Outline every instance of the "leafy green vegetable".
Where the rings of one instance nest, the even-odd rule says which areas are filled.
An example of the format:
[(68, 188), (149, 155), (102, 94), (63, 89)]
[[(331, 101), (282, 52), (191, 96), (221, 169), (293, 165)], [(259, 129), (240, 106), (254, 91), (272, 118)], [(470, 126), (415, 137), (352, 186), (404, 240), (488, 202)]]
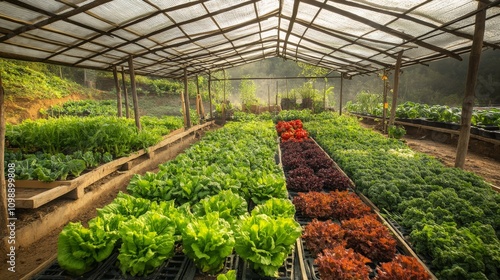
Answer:
[(111, 254), (118, 239), (118, 235), (113, 231), (107, 231), (106, 228), (110, 224), (99, 217), (90, 222), (90, 228), (85, 228), (79, 223), (68, 223), (59, 235), (58, 244), (58, 263), (62, 268), (75, 275), (81, 275), (89, 271), (94, 267), (96, 262), (100, 262), (107, 258)]
[(236, 280), (236, 271), (234, 270), (229, 270), (224, 274), (220, 274), (217, 276), (217, 280)]
[(258, 205), (252, 210), (252, 215), (265, 214), (273, 218), (285, 217), (288, 218), (294, 218), (296, 210), (294, 204), (288, 199), (272, 198), (267, 200), (264, 204)]
[(174, 255), (174, 243), (175, 223), (170, 219), (158, 213), (151, 211), (136, 219), (132, 219), (124, 224), (118, 229), (122, 240), (122, 244), (120, 248), (118, 257), (120, 270), (124, 274), (128, 272), (134, 276), (140, 276), (149, 274), (162, 264), (167, 259)]
[(283, 264), (287, 257), (291, 252), (298, 237), (300, 237), (302, 230), (301, 226), (292, 218), (277, 218), (275, 219), (263, 214), (248, 216), (242, 220), (235, 232), (235, 236), (236, 242), (235, 249), (239, 256), (245, 260), (250, 264), (251, 268), (265, 276), (274, 277), (278, 277), (278, 270)]
[(216, 273), (222, 269), (227, 256), (232, 253), (235, 242), (230, 224), (219, 216), (217, 212), (211, 212), (202, 217), (195, 219), (188, 224), (182, 233), (183, 241), (183, 251), (188, 257), (192, 259), (198, 268), (204, 273)]
[(100, 209), (97, 209), (98, 215), (102, 216), (106, 214), (119, 214), (125, 217), (138, 217), (146, 213), (150, 209), (151, 205), (151, 201), (143, 198), (137, 198), (122, 192), (119, 192), (116, 198), (109, 204)]
[(202, 217), (210, 213), (214, 212), (218, 212), (219, 217), (225, 220), (231, 224), (243, 214), (247, 213), (248, 209), (248, 205), (244, 198), (237, 194), (235, 194), (230, 190), (225, 190), (216, 195), (205, 198), (193, 206), (193, 213), (195, 216)]

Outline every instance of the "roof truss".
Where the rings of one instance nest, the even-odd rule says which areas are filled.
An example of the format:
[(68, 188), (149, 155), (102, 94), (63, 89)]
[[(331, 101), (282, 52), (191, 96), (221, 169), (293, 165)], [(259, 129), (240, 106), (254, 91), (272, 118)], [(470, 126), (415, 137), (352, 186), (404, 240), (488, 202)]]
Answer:
[[(273, 56), (299, 61), (331, 69), (349, 76), (376, 72), (394, 65), (399, 52), (404, 50), (402, 66), (420, 64), (447, 57), (461, 60), (460, 55), (471, 49), (473, 36), (473, 21), (478, 2), (471, 0), (439, 1), (435, 0), (398, 1), (394, 0), (246, 0), (230, 1), (220, 0), (174, 1), (147, 0), (141, 1), (117, 0), (82, 0), (68, 1), (6, 0), (0, 2), (0, 56), (5, 57), (110, 71), (115, 66), (128, 67), (129, 56), (134, 57), (135, 71), (139, 74), (176, 78), (183, 77), (185, 68), (189, 76), (232, 67)], [(486, 1), (487, 16), (485, 41), (483, 47), (500, 48), (500, 0)]]

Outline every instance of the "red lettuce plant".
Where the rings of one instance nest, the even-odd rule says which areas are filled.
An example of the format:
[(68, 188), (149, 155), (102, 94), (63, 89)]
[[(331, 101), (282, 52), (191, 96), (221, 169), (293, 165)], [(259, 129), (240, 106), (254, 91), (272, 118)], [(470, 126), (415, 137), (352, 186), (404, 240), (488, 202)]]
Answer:
[(304, 230), (302, 237), (305, 243), (306, 248), (310, 251), (312, 255), (316, 257), (323, 250), (328, 248), (332, 248), (337, 245), (341, 244), (345, 246), (346, 244), (344, 237), (344, 231), (339, 224), (333, 222), (329, 220), (327, 221), (318, 221), (317, 219), (313, 219), (311, 223), (307, 224)]
[(364, 203), (356, 194), (348, 191), (335, 191), (329, 193), (333, 198), (331, 204), (332, 213), (332, 217), (341, 220), (345, 220), (354, 218), (358, 218), (368, 214), (372, 213), (371, 208)]
[(396, 241), (391, 234), (386, 226), (384, 226), (381, 222), (377, 220), (376, 215), (366, 215), (360, 218), (342, 221), (342, 228), (344, 229), (348, 248), (352, 248), (357, 252), (375, 261), (379, 261), (383, 262), (392, 260), (394, 258), (396, 251)]
[(299, 193), (298, 196), (293, 198), (293, 202), (298, 212), (308, 217), (312, 218), (327, 219), (331, 217), (332, 213), (332, 204), (333, 198), (328, 193), (314, 192), (310, 192), (308, 193)]
[(322, 189), (323, 183), (321, 179), (315, 175), (313, 170), (307, 167), (299, 167), (288, 172), (287, 183), (287, 189), (295, 191), (318, 191)]
[(413, 257), (401, 255), (396, 255), (393, 261), (381, 264), (377, 269), (377, 276), (373, 279), (378, 280), (391, 280), (395, 279), (402, 280), (427, 280), (431, 279), (430, 275), (427, 272), (419, 262)]
[(315, 262), (317, 264), (319, 273), (322, 280), (350, 280), (354, 279), (359, 280), (368, 280), (369, 278), (370, 268), (365, 264), (370, 262), (369, 259), (355, 252), (351, 249), (346, 249), (343, 245), (338, 245), (331, 249), (326, 249), (321, 253), (318, 256)]

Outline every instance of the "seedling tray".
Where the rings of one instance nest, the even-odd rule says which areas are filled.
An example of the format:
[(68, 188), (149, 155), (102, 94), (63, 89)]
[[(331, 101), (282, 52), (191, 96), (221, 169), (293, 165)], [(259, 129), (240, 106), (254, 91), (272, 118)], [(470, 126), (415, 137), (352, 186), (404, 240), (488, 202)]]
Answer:
[(278, 273), (278, 277), (275, 278), (263, 276), (257, 273), (252, 269), (250, 267), (249, 263), (245, 261), (240, 262), (240, 266), (238, 270), (238, 279), (247, 280), (270, 280), (274, 279), (281, 280), (294, 280), (295, 251), (294, 249), (290, 255), (286, 259), (284, 264), (279, 268)]
[(73, 279), (78, 280), (82, 279), (91, 280), (159, 280), (180, 280), (185, 278), (183, 277), (191, 261), (184, 254), (177, 254), (163, 263), (159, 268), (149, 275), (138, 277), (140, 276), (123, 275), (116, 263), (117, 262), (118, 252), (116, 252), (109, 257), (108, 259), (101, 263), (94, 269), (83, 275), (78, 277), (70, 275), (63, 269), (59, 265), (57, 261), (32, 279), (33, 280), (68, 280)]

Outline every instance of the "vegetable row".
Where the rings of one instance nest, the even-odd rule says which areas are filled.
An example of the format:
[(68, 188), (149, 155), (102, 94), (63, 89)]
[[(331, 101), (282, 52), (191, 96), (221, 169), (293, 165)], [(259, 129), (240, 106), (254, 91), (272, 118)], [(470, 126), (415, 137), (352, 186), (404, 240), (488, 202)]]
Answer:
[[(433, 121), (449, 123), (455, 123), (459, 124), (461, 119), (461, 108), (442, 105), (431, 105), (406, 101), (406, 102), (398, 105), (396, 109), (396, 117), (402, 119), (427, 119)], [(474, 109), (473, 111), (471, 123), (477, 126), (485, 126), (500, 127), (500, 109), (496, 108), (491, 108), (489, 109)], [(382, 109), (383, 107), (381, 103), (371, 110), (368, 110), (360, 104), (356, 103), (349, 103), (345, 108), (350, 112), (363, 113), (378, 116), (382, 116)]]
[(6, 134), (6, 140), (10, 149), (6, 150), (6, 161), (16, 164), (16, 178), (23, 180), (38, 180), (48, 182), (59, 180), (65, 180), (69, 177), (77, 177), (86, 170), (94, 168), (113, 159), (127, 155), (137, 150), (149, 147), (159, 142), (163, 136), (178, 128), (182, 127), (182, 120), (177, 117), (166, 117), (162, 118), (146, 117), (140, 118), (144, 129), (138, 132), (133, 120), (114, 117), (101, 117), (80, 118), (76, 117), (67, 117), (32, 120), (27, 120), (18, 125), (7, 125)]
[[(306, 250), (306, 258), (313, 258), (318, 272), (321, 279), (411, 279), (406, 277), (411, 274), (413, 278), (425, 280), (430, 278), (428, 274), (415, 258), (396, 254), (396, 242), (387, 227), (382, 224), (371, 210), (352, 190), (353, 184), (342, 172), (334, 167), (333, 162), (315, 142), (309, 139), (298, 140), (281, 137), (281, 144), (283, 165), (287, 179), (287, 187), (294, 195), (293, 202), (297, 210), (297, 219), (305, 225), (302, 237)], [(288, 122), (292, 125), (300, 121), (295, 120)], [(276, 126), (278, 133), (283, 124)], [(372, 269), (371, 264), (376, 264)]]
[(415, 250), (427, 260), (428, 264), (439, 279), (500, 279), (500, 194), (496, 193), (482, 178), (460, 169), (444, 167), (438, 160), (429, 156), (414, 152), (403, 143), (394, 139), (390, 139), (361, 127), (355, 118), (343, 117), (334, 117), (327, 121), (314, 121), (304, 124), (309, 132), (350, 177), (355, 182), (357, 190), (364, 194), (381, 209), (387, 213), (387, 217), (397, 222), (408, 237)]
[[(276, 142), (272, 122), (229, 123), (225, 127), (210, 133), (173, 160), (160, 166), (160, 172), (135, 175), (127, 188), (130, 194), (120, 193), (114, 201), (98, 211), (98, 216), (89, 222), (87, 228), (78, 223), (70, 223), (61, 232), (58, 243), (58, 263), (69, 272), (80, 275), (89, 271), (117, 250), (118, 256), (118, 265), (123, 274), (146, 275), (152, 272), (166, 260), (181, 251), (193, 261), (201, 273), (219, 273), (228, 255), (237, 254), (250, 265), (253, 270), (267, 276), (277, 276), (278, 270), (292, 250), (297, 239), (301, 234), (301, 226), (294, 220), (295, 208), (287, 196), (283, 172), (275, 162)], [(249, 204), (256, 205), (249, 214)]]

